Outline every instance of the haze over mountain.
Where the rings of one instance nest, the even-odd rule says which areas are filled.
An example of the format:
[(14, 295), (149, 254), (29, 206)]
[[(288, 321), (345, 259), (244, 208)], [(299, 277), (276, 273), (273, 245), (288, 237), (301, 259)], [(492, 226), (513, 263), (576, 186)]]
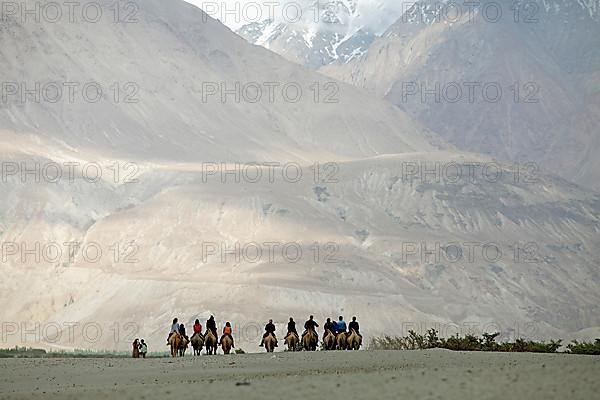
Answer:
[[(544, 337), (592, 331), (600, 326), (598, 257), (600, 222), (600, 196), (544, 171), (513, 170), (487, 156), (459, 151), (406, 115), (402, 110), (355, 87), (332, 81), (242, 39), (198, 9), (181, 1), (148, 0), (139, 6), (138, 23), (124, 24), (112, 21), (47, 24), (12, 20), (0, 28), (2, 82), (97, 82), (104, 88), (133, 81), (139, 88), (137, 103), (115, 102), (109, 89), (97, 103), (82, 101), (21, 101), (10, 95), (0, 110), (3, 169), (0, 202), (0, 243), (31, 247), (58, 243), (64, 257), (42, 257), (39, 262), (3, 246), (0, 320), (26, 326), (57, 324), (65, 330), (60, 340), (50, 341), (42, 328), (41, 343), (49, 346), (129, 349), (131, 335), (148, 339), (153, 350), (160, 350), (172, 318), (178, 315), (186, 324), (214, 313), (220, 324), (227, 320), (235, 323), (238, 348), (256, 349), (263, 322), (273, 317), (281, 328), (291, 314), (299, 321), (312, 313), (319, 320), (339, 314), (358, 315), (365, 335), (400, 332), (419, 324), (447, 323), (442, 334), (453, 334), (452, 326), (498, 329), (506, 336)], [(257, 82), (297, 83), (306, 93), (296, 104), (277, 96), (253, 103), (243, 96), (239, 101), (207, 95), (205, 83)], [(22, 172), (36, 164), (77, 162), (74, 179), (37, 179)], [(86, 340), (77, 330), (73, 341), (66, 333), (69, 322), (98, 324), (104, 332), (97, 341)], [(336, 103), (316, 102), (310, 88), (316, 81), (325, 97), (328, 84), (339, 85)], [(82, 249), (72, 251), (62, 243), (98, 244), (104, 255), (92, 263)], [(81, 169), (87, 163), (98, 163), (104, 175), (93, 183)], [(37, 343), (35, 334), (23, 337), (19, 333), (7, 336), (6, 344)], [(234, 163), (257, 162), (262, 166), (231, 174)], [(264, 254), (256, 260), (254, 244), (259, 244)], [(266, 252), (267, 242), (279, 245), (273, 253)], [(297, 162), (291, 172), (281, 166), (286, 162)], [(467, 256), (468, 248), (475, 246), (472, 258)], [(113, 0), (100, 0), (107, 9)], [(120, 338), (113, 339), (115, 322)], [(260, 168), (262, 179), (252, 179)], [(135, 323), (134, 332), (124, 326)]]
[[(502, 5), (503, 17), (493, 23), (495, 14), (485, 15), (481, 11), (489, 2), (482, 2), (472, 17), (465, 7), (460, 15), (448, 8), (435, 9), (441, 3), (419, 2), (371, 45), (366, 54), (346, 65), (332, 65), (322, 69), (324, 73), (367, 89), (387, 99), (412, 115), (419, 121), (463, 150), (482, 152), (505, 160), (536, 163), (570, 180), (595, 189), (600, 189), (600, 165), (595, 155), (600, 149), (600, 1), (545, 0), (519, 3), (510, 2), (490, 3)], [(466, 82), (476, 84), (472, 99)], [(487, 84), (490, 96), (482, 92)], [(497, 87), (503, 92), (499, 97)]]
[(375, 2), (352, 0), (339, 0), (334, 2), (321, 3), (315, 2), (306, 2), (303, 6), (300, 19), (277, 16), (257, 22), (248, 23), (236, 30), (238, 34), (254, 44), (262, 46), (282, 55), (289, 60), (293, 61), (314, 69), (335, 62), (345, 63), (363, 54), (375, 38), (380, 27), (371, 26), (367, 25), (365, 20), (370, 15), (388, 16), (380, 10), (371, 14), (365, 9), (373, 8)]
[[(123, 155), (182, 160), (213, 159), (231, 161), (250, 158), (261, 159), (311, 160), (315, 158), (330, 160), (427, 149), (432, 148), (423, 138), (423, 130), (403, 113), (373, 98), (365, 105), (362, 100), (363, 92), (286, 62), (274, 53), (249, 45), (212, 18), (198, 24), (199, 12), (192, 5), (164, 6), (158, 12), (150, 1), (134, 16), (140, 23), (116, 23), (105, 2), (105, 17), (97, 23), (82, 23), (97, 37), (88, 37), (76, 23), (36, 23), (30, 19), (25, 25), (13, 17), (2, 26), (3, 43), (0, 64), (5, 82), (17, 82), (20, 90), (14, 95), (7, 94), (0, 115), (2, 128), (23, 133), (35, 133), (55, 141), (68, 142), (70, 146), (109, 150)], [(62, 88), (63, 95), (58, 102), (36, 101), (32, 94), (22, 101), (25, 89), (34, 90), (37, 81), (46, 99), (55, 96), (54, 81)], [(96, 97), (96, 85), (102, 92), (102, 100), (94, 103), (83, 100), (82, 87), (92, 82), (88, 97)], [(74, 101), (70, 101), (66, 82), (76, 82)], [(23, 62), (25, 58), (43, 60), (42, 64)], [(24, 40), (13, 40), (10, 35), (16, 35)]]
[(403, 8), (407, 8), (407, 3), (388, 0), (290, 1), (276, 2), (232, 1), (214, 2), (199, 0), (187, 0), (191, 3), (197, 5), (252, 43), (269, 49), (288, 59), (312, 69), (317, 69), (324, 65), (336, 62), (345, 63), (363, 54), (374, 39), (383, 33), (402, 13)]

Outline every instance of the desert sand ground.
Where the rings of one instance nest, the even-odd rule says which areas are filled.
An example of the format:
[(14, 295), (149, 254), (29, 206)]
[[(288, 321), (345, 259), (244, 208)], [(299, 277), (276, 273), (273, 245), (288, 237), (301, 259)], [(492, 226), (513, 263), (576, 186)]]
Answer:
[(320, 398), (397, 399), (595, 399), (600, 391), (600, 357), (553, 354), (464, 353), (441, 350), (424, 351), (380, 351), (289, 353), (202, 356), (169, 359), (0, 359), (0, 399), (165, 399), (169, 398), (294, 399)]

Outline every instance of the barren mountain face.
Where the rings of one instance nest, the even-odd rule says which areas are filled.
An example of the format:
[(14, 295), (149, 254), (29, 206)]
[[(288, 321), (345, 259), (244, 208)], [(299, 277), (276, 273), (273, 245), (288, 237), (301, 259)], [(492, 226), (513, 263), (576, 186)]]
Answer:
[(365, 55), (347, 65), (326, 67), (322, 72), (366, 88), (389, 100), (461, 149), (485, 153), (506, 160), (538, 163), (544, 168), (577, 183), (597, 189), (599, 165), (593, 154), (599, 150), (600, 103), (598, 73), (600, 69), (600, 22), (598, 2), (556, 1), (523, 2), (482, 2), (479, 7), (454, 7), (446, 3), (418, 2), (379, 39), (374, 42)]
[[(77, 13), (73, 23), (38, 23), (32, 18), (23, 20), (20, 14), (8, 17), (2, 28), (1, 66), (4, 80), (4, 100), (0, 115), (3, 128), (25, 134), (34, 133), (53, 141), (95, 150), (100, 148), (130, 157), (186, 160), (211, 159), (230, 161), (261, 159), (272, 157), (289, 160), (332, 159), (430, 149), (430, 145), (423, 137), (425, 131), (399, 111), (381, 101), (363, 96), (363, 92), (286, 62), (271, 52), (252, 46), (191, 5), (148, 1), (135, 10), (122, 5), (118, 23), (110, 4), (101, 2), (104, 17), (93, 24)], [(126, 20), (133, 11), (135, 20)]]
[[(131, 9), (121, 2), (116, 20), (112, 1), (98, 1), (106, 16), (93, 24), (83, 19), (58, 23), (24, 21), (16, 14), (0, 27), (2, 94), (0, 113), (2, 169), (0, 203), (1, 282), (0, 293), (3, 345), (30, 345), (63, 348), (128, 349), (134, 337), (143, 337), (160, 352), (173, 316), (187, 324), (214, 314), (220, 326), (231, 320), (238, 347), (256, 351), (264, 323), (272, 317), (280, 330), (291, 315), (301, 324), (312, 313), (319, 322), (336, 315), (358, 316), (365, 337), (437, 327), (443, 335), (497, 330), (505, 338), (539, 338), (584, 334), (600, 327), (598, 262), (600, 199), (595, 192), (539, 169), (535, 162), (509, 163), (458, 149), (376, 94), (320, 75), (242, 39), (195, 7), (180, 1), (148, 0)], [(539, 76), (554, 80), (564, 66), (553, 59), (558, 50), (532, 48), (528, 54), (505, 52), (505, 58), (536, 55), (531, 63), (541, 75), (520, 71), (517, 80)], [(584, 100), (570, 97), (572, 88), (556, 86), (552, 92), (560, 94), (560, 113), (572, 110)], [(396, 25), (374, 47), (385, 43), (408, 52), (394, 41)], [(467, 37), (479, 52), (501, 57), (476, 39)], [(576, 73), (593, 79), (592, 67), (570, 64)], [(384, 91), (392, 101), (396, 80), (390, 78)], [(428, 113), (414, 105), (405, 109), (419, 117)], [(442, 37), (425, 35), (425, 43)], [(372, 48), (362, 64), (375, 56)], [(484, 132), (482, 123), (472, 133)]]

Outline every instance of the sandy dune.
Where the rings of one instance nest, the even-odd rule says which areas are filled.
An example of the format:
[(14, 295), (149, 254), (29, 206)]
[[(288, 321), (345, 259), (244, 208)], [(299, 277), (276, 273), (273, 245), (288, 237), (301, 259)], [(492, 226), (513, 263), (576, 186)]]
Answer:
[(0, 399), (66, 399), (86, 399), (107, 398), (130, 399), (205, 398), (283, 399), (311, 398), (329, 393), (337, 398), (450, 399), (592, 399), (600, 389), (600, 357), (567, 355), (479, 353), (465, 353), (434, 350), (430, 351), (382, 351), (294, 353), (254, 354), (175, 359), (40, 359), (26, 360), (16, 359), (0, 360)]

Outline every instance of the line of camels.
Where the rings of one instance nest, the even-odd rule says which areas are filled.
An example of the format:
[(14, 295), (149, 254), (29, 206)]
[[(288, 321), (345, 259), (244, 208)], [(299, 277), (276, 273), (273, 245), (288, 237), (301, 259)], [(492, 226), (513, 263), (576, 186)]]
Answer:
[[(199, 356), (203, 347), (206, 349), (206, 354), (209, 355), (217, 354), (218, 340), (212, 331), (207, 330), (205, 334), (197, 333), (192, 336), (189, 340), (185, 337), (177, 333), (172, 334), (169, 340), (170, 351), (172, 357), (183, 357), (190, 343), (193, 349), (194, 355)], [(353, 329), (348, 333), (343, 333), (335, 334), (327, 328), (322, 342), (323, 350), (359, 350), (362, 344), (362, 336)], [(285, 336), (284, 341), (288, 351), (316, 351), (318, 346), (319, 338), (317, 332), (313, 330), (309, 330), (300, 338), (296, 332), (290, 332)], [(264, 339), (264, 347), (267, 352), (273, 352), (277, 343), (276, 337), (270, 332)], [(224, 354), (230, 354), (233, 345), (233, 341), (231, 337), (224, 335), (221, 341), (221, 347)]]

